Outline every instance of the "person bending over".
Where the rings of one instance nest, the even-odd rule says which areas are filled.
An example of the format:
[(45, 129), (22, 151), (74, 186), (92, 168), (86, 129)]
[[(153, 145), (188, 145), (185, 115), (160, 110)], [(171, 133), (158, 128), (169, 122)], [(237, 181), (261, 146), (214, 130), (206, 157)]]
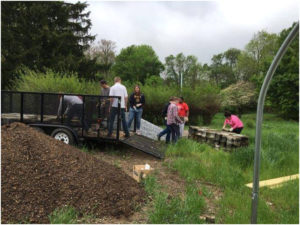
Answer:
[(231, 126), (230, 131), (230, 132), (234, 132), (235, 133), (240, 134), (243, 128), (243, 124), (241, 120), (235, 115), (234, 115), (227, 111), (226, 110), (224, 114), (225, 118), (224, 125), (223, 124), (223, 129), (225, 129), (226, 125), (229, 124)]

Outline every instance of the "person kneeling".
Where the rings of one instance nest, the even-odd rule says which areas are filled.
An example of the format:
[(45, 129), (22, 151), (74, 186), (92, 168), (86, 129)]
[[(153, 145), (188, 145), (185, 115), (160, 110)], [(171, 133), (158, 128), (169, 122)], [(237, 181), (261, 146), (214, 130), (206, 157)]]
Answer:
[(224, 130), (226, 126), (226, 124), (229, 124), (231, 126), (230, 131), (231, 132), (235, 133), (240, 134), (243, 128), (243, 124), (241, 120), (235, 115), (231, 114), (230, 112), (226, 111), (224, 114), (225, 118), (226, 118), (224, 122), (223, 129)]

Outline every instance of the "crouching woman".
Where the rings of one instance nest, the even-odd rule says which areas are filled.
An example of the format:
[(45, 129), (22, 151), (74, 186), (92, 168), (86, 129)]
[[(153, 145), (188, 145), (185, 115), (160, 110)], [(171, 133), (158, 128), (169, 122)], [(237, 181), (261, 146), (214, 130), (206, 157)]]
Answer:
[(223, 129), (225, 129), (226, 125), (229, 124), (231, 126), (230, 131), (231, 132), (235, 133), (240, 134), (243, 128), (243, 124), (241, 120), (235, 115), (231, 114), (230, 112), (226, 111), (224, 114), (225, 118), (224, 125), (223, 124)]

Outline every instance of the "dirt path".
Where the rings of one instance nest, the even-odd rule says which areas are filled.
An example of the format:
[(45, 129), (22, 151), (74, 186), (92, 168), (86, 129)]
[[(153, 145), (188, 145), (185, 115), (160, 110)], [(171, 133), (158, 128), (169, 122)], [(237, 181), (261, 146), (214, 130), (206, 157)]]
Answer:
[[(185, 187), (186, 183), (184, 179), (180, 177), (178, 173), (171, 170), (166, 166), (168, 163), (168, 159), (164, 160), (161, 160), (149, 155), (142, 152), (129, 147), (122, 146), (122, 150), (102, 150), (96, 149), (95, 154), (96, 157), (106, 162), (119, 168), (130, 176), (132, 176), (133, 172), (133, 165), (142, 165), (148, 163), (151, 167), (155, 169), (154, 173), (157, 178), (158, 183), (163, 187), (163, 191), (167, 192), (170, 196), (174, 196), (181, 195), (185, 192)], [(204, 197), (206, 202), (207, 208), (202, 216), (214, 217), (216, 209), (216, 201), (221, 198), (222, 192), (216, 187), (208, 183), (204, 183), (199, 181), (197, 185), (200, 191), (205, 187), (208, 193), (208, 195)], [(116, 218), (110, 217), (89, 221), (86, 222), (101, 223), (121, 224), (128, 223), (147, 223), (147, 212), (150, 208), (149, 204), (139, 210), (131, 216), (127, 218), (126, 217)], [(102, 148), (98, 146), (97, 148)]]

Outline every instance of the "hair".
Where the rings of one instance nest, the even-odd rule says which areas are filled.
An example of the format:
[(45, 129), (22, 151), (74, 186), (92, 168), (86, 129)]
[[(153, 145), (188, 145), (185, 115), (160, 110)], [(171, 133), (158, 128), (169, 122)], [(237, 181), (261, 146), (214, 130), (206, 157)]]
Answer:
[(102, 80), (101, 79), (100, 84), (104, 85), (108, 83), (107, 82), (106, 80)]
[(121, 81), (121, 78), (117, 76), (117, 77), (114, 78), (114, 82), (118, 82)]
[(179, 97), (183, 102), (184, 100), (184, 99), (181, 95), (181, 97)]
[(134, 94), (136, 91), (135, 90), (137, 86), (139, 89), (139, 95), (141, 93), (140, 88), (140, 87), (137, 83), (134, 87)]
[(171, 96), (169, 99), (169, 101), (174, 101), (179, 100), (179, 98), (175, 96)]
[(232, 114), (228, 111), (225, 111), (224, 114), (225, 117), (230, 117), (231, 115)]

